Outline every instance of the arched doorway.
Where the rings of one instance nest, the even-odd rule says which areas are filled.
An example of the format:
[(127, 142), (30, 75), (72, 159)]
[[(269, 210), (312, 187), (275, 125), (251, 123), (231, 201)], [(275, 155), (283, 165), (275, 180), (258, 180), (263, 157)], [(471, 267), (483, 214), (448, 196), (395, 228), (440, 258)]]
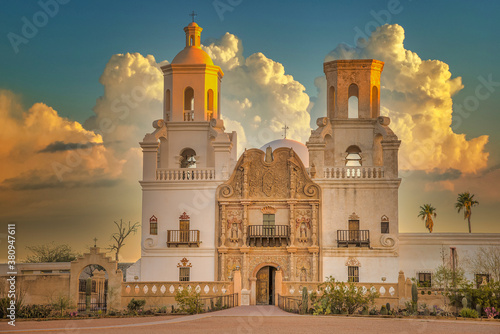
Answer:
[(256, 305), (275, 305), (275, 279), (274, 281), (275, 276), (276, 268), (271, 266), (265, 266), (260, 269), (257, 273), (256, 278), (257, 278), (256, 285)]
[(106, 314), (107, 307), (108, 285), (108, 274), (103, 266), (96, 264), (90, 264), (83, 268), (79, 276), (78, 295), (78, 312), (92, 312), (101, 311)]

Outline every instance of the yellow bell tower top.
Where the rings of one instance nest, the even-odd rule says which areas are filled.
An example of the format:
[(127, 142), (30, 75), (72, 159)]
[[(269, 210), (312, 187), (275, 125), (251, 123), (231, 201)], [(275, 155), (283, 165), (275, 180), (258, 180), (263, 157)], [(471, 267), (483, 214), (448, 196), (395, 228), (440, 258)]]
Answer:
[(214, 65), (212, 60), (208, 54), (201, 48), (201, 33), (203, 29), (196, 22), (191, 22), (184, 29), (186, 36), (186, 47), (176, 55), (171, 63), (162, 67), (164, 75), (164, 120), (168, 122), (208, 122), (213, 118), (220, 119), (220, 90), (221, 80), (224, 74), (220, 67)]

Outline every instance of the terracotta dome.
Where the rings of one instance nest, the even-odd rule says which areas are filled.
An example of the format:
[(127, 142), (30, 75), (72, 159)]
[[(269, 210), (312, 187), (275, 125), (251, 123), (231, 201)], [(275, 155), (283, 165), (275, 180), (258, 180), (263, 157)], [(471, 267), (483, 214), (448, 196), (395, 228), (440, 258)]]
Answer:
[(191, 46), (187, 46), (180, 52), (176, 55), (171, 64), (199, 64), (214, 65), (212, 60), (208, 54), (199, 47)]
[(309, 166), (309, 154), (307, 146), (300, 142), (294, 140), (288, 139), (278, 139), (280, 140), (275, 140), (263, 145), (260, 149), (265, 152), (266, 148), (269, 146), (274, 150), (280, 147), (292, 148), (307, 169)]

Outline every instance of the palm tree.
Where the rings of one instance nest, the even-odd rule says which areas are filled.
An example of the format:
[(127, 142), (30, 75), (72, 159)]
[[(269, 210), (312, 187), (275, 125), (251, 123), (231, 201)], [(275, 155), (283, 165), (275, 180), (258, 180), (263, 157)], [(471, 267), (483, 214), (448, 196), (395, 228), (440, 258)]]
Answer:
[(423, 219), (425, 221), (425, 225), (431, 234), (434, 226), (433, 217), (435, 218), (437, 216), (436, 209), (430, 204), (424, 204), (424, 205), (420, 207), (420, 212), (417, 217), (422, 217), (422, 221)]
[(468, 223), (469, 233), (471, 233), (471, 213), (472, 207), (479, 204), (479, 202), (475, 200), (474, 199), (474, 194), (471, 195), (468, 191), (463, 193), (459, 194), (455, 206), (458, 210), (458, 214), (463, 208), (464, 212), (464, 219), (468, 219)]

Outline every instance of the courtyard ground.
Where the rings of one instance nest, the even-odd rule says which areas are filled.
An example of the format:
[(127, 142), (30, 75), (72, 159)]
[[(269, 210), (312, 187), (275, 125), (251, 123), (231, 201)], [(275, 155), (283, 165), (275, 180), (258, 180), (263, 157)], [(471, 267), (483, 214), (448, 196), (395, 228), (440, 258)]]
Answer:
[(235, 308), (211, 313), (189, 316), (170, 316), (123, 318), (107, 318), (87, 320), (24, 321), (17, 322), (15, 327), (11, 327), (5, 322), (0, 322), (0, 333), (65, 333), (69, 334), (98, 333), (109, 333), (113, 334), (134, 333), (146, 334), (163, 333), (263, 333), (360, 333), (465, 333), (500, 333), (500, 321), (446, 320), (397, 318), (376, 318), (333, 316), (301, 316), (287, 313), (274, 306), (241, 306)]

